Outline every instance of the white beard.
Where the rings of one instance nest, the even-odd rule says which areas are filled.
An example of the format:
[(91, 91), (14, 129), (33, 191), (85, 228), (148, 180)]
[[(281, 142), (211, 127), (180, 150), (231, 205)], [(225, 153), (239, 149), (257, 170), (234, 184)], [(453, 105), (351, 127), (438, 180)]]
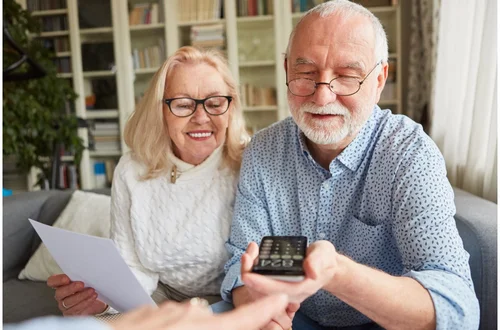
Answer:
[[(349, 136), (357, 132), (362, 125), (356, 115), (353, 116), (349, 110), (338, 102), (329, 104), (319, 108), (312, 103), (307, 103), (303, 104), (298, 108), (292, 105), (293, 103), (289, 101), (292, 116), (298, 126), (309, 140), (317, 144), (337, 144)], [(306, 118), (306, 113), (338, 115), (339, 117), (331, 120), (311, 120), (310, 117)], [(338, 123), (339, 119), (343, 120), (341, 124)], [(335, 120), (335, 124), (331, 123)]]

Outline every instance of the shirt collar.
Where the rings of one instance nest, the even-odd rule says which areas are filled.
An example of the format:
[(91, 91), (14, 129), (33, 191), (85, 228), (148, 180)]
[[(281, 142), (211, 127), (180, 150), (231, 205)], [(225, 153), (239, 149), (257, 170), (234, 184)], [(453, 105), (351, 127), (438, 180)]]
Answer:
[(367, 121), (363, 126), (357, 135), (351, 143), (338, 155), (336, 159), (349, 169), (354, 172), (358, 169), (361, 164), (372, 141), (372, 137), (378, 122), (378, 115), (380, 108), (376, 105)]
[(297, 130), (297, 135), (299, 143), (300, 148), (302, 152), (305, 156), (310, 156), (310, 153), (306, 143), (306, 138), (304, 134), (296, 124), (294, 123)]

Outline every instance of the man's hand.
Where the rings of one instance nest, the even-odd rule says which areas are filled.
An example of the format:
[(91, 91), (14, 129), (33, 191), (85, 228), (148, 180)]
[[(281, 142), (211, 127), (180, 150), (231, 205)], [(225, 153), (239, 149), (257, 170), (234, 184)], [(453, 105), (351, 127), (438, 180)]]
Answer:
[(140, 330), (144, 329), (157, 330), (172, 330), (176, 329), (189, 330), (227, 330), (240, 329), (257, 330), (268, 324), (273, 317), (285, 309), (288, 302), (286, 295), (273, 295), (248, 304), (232, 311), (216, 315), (213, 315), (208, 308), (202, 305), (194, 305), (190, 303), (178, 303), (170, 301), (161, 304), (159, 308), (148, 306), (126, 314), (122, 317), (108, 324), (114, 329), (119, 330)]
[(258, 246), (255, 242), (250, 243), (246, 251), (241, 258), (241, 269), (242, 279), (248, 289), (256, 294), (271, 294), (284, 293), (288, 295), (291, 303), (299, 304), (306, 299), (327, 285), (331, 285), (332, 280), (339, 270), (338, 264), (337, 260), (339, 256), (334, 246), (328, 241), (317, 241), (309, 245), (303, 265), (305, 273), (305, 279), (300, 282), (288, 282), (275, 280), (259, 274), (252, 273), (251, 270), (255, 260), (258, 258)]

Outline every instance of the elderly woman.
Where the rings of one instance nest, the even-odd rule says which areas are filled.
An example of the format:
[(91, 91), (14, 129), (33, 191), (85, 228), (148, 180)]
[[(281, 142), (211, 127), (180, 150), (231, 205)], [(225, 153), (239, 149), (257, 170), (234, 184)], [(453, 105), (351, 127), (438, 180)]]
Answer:
[[(199, 295), (211, 302), (217, 301), (223, 274), (223, 267), (229, 256), (224, 245), (229, 235), (236, 186), (242, 153), (249, 139), (246, 132), (236, 84), (223, 57), (213, 50), (201, 50), (191, 47), (182, 47), (166, 61), (155, 75), (143, 98), (130, 118), (125, 129), (125, 140), (131, 151), (123, 156), (115, 169), (111, 197), (111, 236), (121, 254), (144, 288), (157, 303), (166, 300), (181, 301)], [(94, 315), (115, 311), (98, 299), (94, 288), (85, 288), (83, 282), (72, 282), (65, 274), (50, 276), (46, 284), (56, 289), (55, 296), (63, 315)]]

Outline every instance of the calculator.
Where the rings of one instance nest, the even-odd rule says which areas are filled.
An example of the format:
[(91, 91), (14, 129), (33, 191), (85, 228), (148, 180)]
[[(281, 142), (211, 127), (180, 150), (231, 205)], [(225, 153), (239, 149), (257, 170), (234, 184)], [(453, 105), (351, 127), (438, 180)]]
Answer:
[(294, 282), (302, 281), (305, 277), (305, 273), (303, 269), (303, 261), (306, 255), (307, 241), (307, 237), (303, 236), (264, 236), (260, 244), (258, 259), (255, 261), (252, 272), (267, 276), (280, 280)]

